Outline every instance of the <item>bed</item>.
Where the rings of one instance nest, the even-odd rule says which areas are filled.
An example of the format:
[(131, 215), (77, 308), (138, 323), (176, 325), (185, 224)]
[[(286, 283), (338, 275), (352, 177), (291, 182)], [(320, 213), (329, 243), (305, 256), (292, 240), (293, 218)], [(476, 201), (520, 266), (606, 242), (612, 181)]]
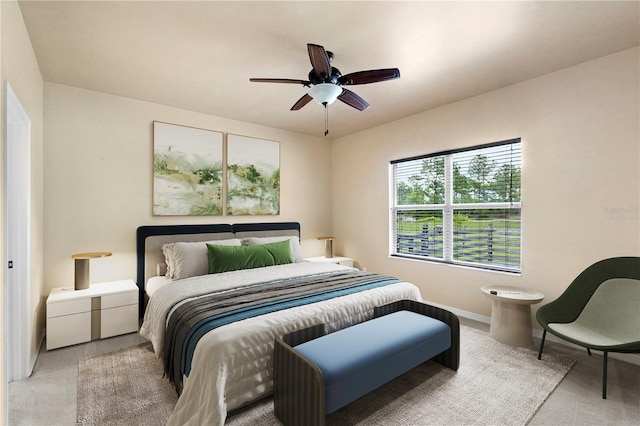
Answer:
[(137, 281), (144, 318), (140, 333), (152, 343), (156, 355), (163, 359), (166, 373), (180, 395), (168, 425), (223, 425), (228, 412), (268, 395), (272, 392), (272, 363), (274, 340), (278, 336), (320, 323), (327, 324), (328, 333), (372, 318), (374, 307), (404, 299), (421, 300), (418, 287), (395, 279), (331, 263), (305, 262), (300, 249), (300, 225), (296, 222), (271, 223), (156, 226), (141, 226), (137, 232)]

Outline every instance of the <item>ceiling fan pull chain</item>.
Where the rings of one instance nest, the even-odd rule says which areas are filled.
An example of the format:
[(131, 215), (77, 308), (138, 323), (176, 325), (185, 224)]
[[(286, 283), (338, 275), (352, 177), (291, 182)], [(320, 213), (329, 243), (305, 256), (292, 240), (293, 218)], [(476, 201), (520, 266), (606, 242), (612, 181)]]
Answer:
[(325, 111), (325, 130), (324, 134), (325, 138), (327, 136), (329, 132), (328, 127), (328, 112), (327, 103), (324, 103)]

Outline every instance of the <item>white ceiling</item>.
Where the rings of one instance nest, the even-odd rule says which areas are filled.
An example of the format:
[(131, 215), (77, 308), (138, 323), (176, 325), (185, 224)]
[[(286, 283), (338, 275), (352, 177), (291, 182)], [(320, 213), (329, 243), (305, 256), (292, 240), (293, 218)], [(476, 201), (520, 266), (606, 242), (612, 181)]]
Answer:
[(250, 77), (306, 79), (311, 68), (305, 44), (317, 43), (336, 54), (332, 64), (345, 74), (361, 70), (396, 67), (402, 72), (399, 80), (349, 87), (372, 105), (362, 113), (338, 101), (329, 106), (330, 138), (336, 138), (449, 103), (532, 78), (640, 44), (640, 2), (589, 1), (585, 2), (409, 2), (391, 1), (289, 2), (105, 1), (21, 1), (20, 6), (44, 80), (308, 134), (322, 136), (324, 129), (324, 108), (312, 102), (299, 111), (288, 110), (307, 91), (303, 86), (249, 82)]

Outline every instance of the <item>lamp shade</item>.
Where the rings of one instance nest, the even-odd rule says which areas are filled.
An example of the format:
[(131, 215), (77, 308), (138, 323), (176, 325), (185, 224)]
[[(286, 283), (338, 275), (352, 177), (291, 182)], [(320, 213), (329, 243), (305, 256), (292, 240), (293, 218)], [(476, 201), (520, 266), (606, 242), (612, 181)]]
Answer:
[(342, 92), (343, 90), (338, 85), (329, 83), (324, 83), (315, 85), (310, 88), (308, 94), (317, 102), (322, 105), (327, 105), (333, 103)]

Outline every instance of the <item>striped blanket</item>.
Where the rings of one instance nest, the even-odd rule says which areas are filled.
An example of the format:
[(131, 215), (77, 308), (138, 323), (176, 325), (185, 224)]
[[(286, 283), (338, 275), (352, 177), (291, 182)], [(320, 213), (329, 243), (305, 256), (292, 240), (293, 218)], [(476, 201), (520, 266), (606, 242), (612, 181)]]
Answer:
[(179, 394), (182, 389), (182, 377), (190, 373), (192, 360), (196, 345), (205, 334), (218, 327), (249, 318), (294, 307), (322, 301), (399, 282), (396, 278), (358, 271), (340, 271), (334, 272), (265, 282), (248, 285), (192, 299), (176, 308), (169, 317), (165, 334), (163, 355), (166, 375), (174, 385)]

